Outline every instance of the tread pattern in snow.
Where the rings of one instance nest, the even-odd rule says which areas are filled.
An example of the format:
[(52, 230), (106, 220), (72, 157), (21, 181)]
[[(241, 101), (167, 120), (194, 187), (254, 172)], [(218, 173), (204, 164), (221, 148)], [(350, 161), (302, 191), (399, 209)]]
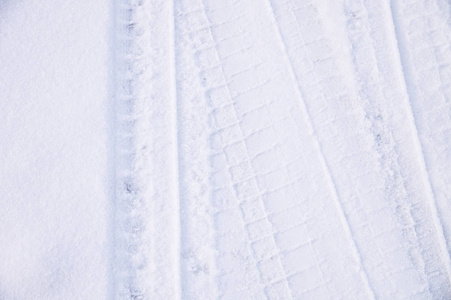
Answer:
[(448, 183), (451, 179), (449, 139), (451, 126), (450, 108), (451, 98), (450, 82), (451, 78), (451, 43), (449, 16), (450, 18), (450, 5), (444, 1), (435, 1), (424, 3), (420, 1), (400, 1), (400, 3), (392, 3), (392, 7), (398, 41), (401, 45), (400, 49), (401, 59), (403, 64), (410, 104), (412, 108), (434, 198), (448, 248), (448, 272), (450, 272), (449, 261), (451, 234), (450, 209), (449, 202), (451, 191)]
[[(122, 263), (117, 275), (117, 291), (120, 297), (161, 296), (173, 297), (245, 299), (354, 298), (440, 298), (450, 295), (449, 277), (445, 266), (449, 259), (435, 214), (435, 204), (442, 218), (444, 234), (449, 243), (449, 224), (445, 220), (448, 194), (446, 166), (449, 162), (447, 133), (450, 129), (448, 68), (450, 61), (449, 34), (443, 32), (444, 14), (438, 16), (438, 30), (430, 17), (438, 14), (439, 1), (431, 6), (402, 1), (403, 21), (393, 25), (389, 3), (360, 0), (347, 0), (328, 5), (327, 1), (267, 1), (257, 7), (246, 1), (187, 0), (176, 4), (176, 9), (157, 0), (129, 2), (121, 11), (122, 45), (120, 88), (117, 106), (117, 151), (119, 164), (117, 170), (117, 259)], [(209, 102), (210, 145), (201, 144), (207, 140), (202, 109), (204, 100)], [(401, 63), (397, 57), (400, 33), (410, 49)], [(427, 73), (441, 84), (433, 86), (420, 80), (421, 73)], [(197, 84), (188, 78), (195, 68), (199, 75)], [(425, 53), (434, 58), (417, 63)], [(337, 49), (337, 45), (350, 45), (349, 49)], [(172, 74), (173, 62), (179, 69)], [(213, 203), (206, 203), (210, 192)], [(175, 160), (177, 165), (163, 164)], [(175, 36), (171, 28), (175, 20)], [(336, 26), (342, 34), (334, 34)]]
[(118, 4), (116, 10), (117, 38), (117, 51), (116, 132), (116, 203), (115, 254), (116, 260), (115, 297), (119, 299), (137, 299), (159, 297), (169, 298), (178, 297), (180, 292), (179, 275), (179, 215), (177, 133), (176, 103), (174, 97), (174, 61), (173, 52), (174, 42), (172, 1), (153, 0), (151, 1), (134, 1)]
[[(392, 209), (399, 225), (397, 231), (403, 232), (404, 246), (415, 260), (413, 264), (421, 278), (422, 286), (416, 292), (420, 294), (430, 294), (436, 296), (448, 289), (448, 279), (443, 265), (447, 259), (443, 259), (441, 247), (437, 239), (441, 235), (431, 234), (425, 235), (425, 232), (434, 232), (434, 208), (427, 205), (434, 200), (432, 195), (427, 192), (429, 186), (428, 175), (422, 167), (422, 153), (418, 143), (416, 131), (406, 93), (403, 89), (403, 74), (397, 70), (403, 70), (393, 53), (397, 54), (397, 47), (390, 25), (383, 16), (389, 16), (390, 12), (388, 5), (364, 1), (360, 11), (352, 14), (348, 24), (350, 43), (352, 47), (354, 64), (359, 80), (360, 89), (359, 94), (368, 100), (364, 110), (371, 121), (371, 130), (377, 143), (376, 149), (379, 154), (379, 159), (385, 175), (385, 193), (390, 196)], [(365, 80), (367, 74), (371, 74), (371, 69), (375, 72), (373, 77)], [(432, 274), (444, 274), (441, 278)], [(414, 176), (419, 173), (423, 176)], [(411, 297), (412, 293), (405, 296)]]
[[(434, 287), (428, 286), (428, 279), (435, 283), (446, 282), (447, 277), (437, 280), (434, 274), (440, 273), (443, 262), (441, 258), (438, 244), (434, 236), (419, 236), (419, 232), (431, 230), (434, 226), (419, 215), (431, 212), (422, 204), (424, 197), (421, 190), (411, 186), (415, 181), (412, 175), (417, 173), (415, 164), (407, 164), (394, 147), (412, 147), (412, 141), (403, 142), (404, 135), (411, 134), (405, 124), (391, 122), (398, 120), (399, 116), (386, 114), (370, 97), (378, 97), (378, 102), (387, 96), (377, 89), (382, 86), (384, 92), (392, 96), (385, 104), (401, 114), (407, 113), (404, 107), (395, 107), (392, 103), (397, 91), (381, 82), (374, 81), (375, 76), (383, 76), (389, 73), (383, 70), (385, 61), (381, 62), (383, 68), (379, 70), (378, 61), (367, 54), (378, 50), (371, 40), (384, 33), (380, 30), (373, 37), (368, 33), (357, 32), (371, 27), (361, 15), (357, 21), (353, 11), (349, 33), (354, 57), (361, 60), (353, 63), (356, 68), (357, 86), (362, 86), (356, 90), (344, 84), (348, 81), (341, 77), (340, 66), (333, 57), (331, 43), (324, 39), (319, 39), (323, 20), (319, 18), (321, 8), (310, 5), (291, 3), (284, 5), (276, 5), (275, 10), (285, 44), (301, 88), (307, 100), (307, 107), (324, 148), (332, 173), (332, 177), (336, 178), (337, 189), (357, 244), (362, 256), (367, 258), (362, 262), (368, 271), (370, 282), (377, 297), (384, 296), (390, 297), (399, 293), (407, 292), (404, 297), (412, 296), (416, 293), (434, 294)], [(410, 277), (412, 273), (418, 274), (417, 291), (406, 291), (397, 287)], [(431, 253), (415, 253), (416, 259), (407, 264), (403, 263), (386, 264), (396, 257), (403, 257), (409, 262), (412, 252), (427, 248)], [(398, 248), (388, 249), (386, 243), (387, 239), (398, 240)], [(384, 277), (378, 277), (387, 272), (395, 275), (391, 283)], [(300, 36), (291, 34), (295, 25)], [(384, 225), (377, 222), (382, 218), (388, 221)], [(359, 43), (367, 47), (360, 50)], [(351, 132), (351, 136), (339, 136)], [(408, 149), (401, 154), (410, 153)], [(331, 130), (332, 123), (336, 131)], [(369, 77), (371, 81), (363, 81)], [(403, 164), (401, 170), (399, 164)]]
[[(273, 298), (279, 295), (290, 295), (295, 298), (303, 295), (324, 296), (337, 291), (344, 295), (353, 288), (355, 293), (366, 294), (364, 277), (352, 267), (346, 267), (345, 261), (355, 261), (355, 266), (359, 266), (358, 257), (352, 257), (352, 236), (344, 237), (340, 230), (344, 224), (332, 201), (334, 193), (321, 160), (321, 155), (312, 135), (312, 130), (299, 106), (299, 96), (294, 82), (285, 80), (290, 77), (287, 65), (257, 61), (250, 65), (261, 42), (253, 38), (252, 25), (236, 19), (229, 22), (237, 24), (237, 33), (228, 38), (219, 40), (215, 37), (227, 21), (223, 19), (224, 6), (216, 10), (207, 3), (206, 15), (212, 26), (206, 32), (206, 38), (211, 35), (211, 45), (198, 53), (201, 68), (208, 71), (202, 74), (202, 80), (212, 81), (208, 92), (212, 107), (212, 116), (216, 129), (212, 137), (212, 144), (217, 151), (211, 159), (214, 170), (213, 183), (216, 188), (213, 197), (219, 211), (216, 216), (217, 231), (224, 233), (218, 238), (219, 256), (218, 267), (227, 266), (220, 279), (223, 293), (241, 286), (236, 292), (259, 291), (259, 286), (263, 285), (266, 297)], [(343, 277), (349, 276), (355, 282), (352, 288), (335, 283), (331, 275), (335, 271), (341, 270)], [(250, 13), (250, 7), (231, 4), (230, 15), (237, 11)], [(293, 262), (304, 256), (309, 256), (314, 265), (297, 265)], [(326, 240), (344, 252), (331, 254), (334, 249), (322, 246)], [(257, 29), (266, 32), (275, 32), (272, 23), (266, 22), (267, 28)], [(319, 199), (315, 204), (305, 200), (314, 197)], [(286, 73), (265, 78), (265, 74), (276, 74), (280, 72)], [(298, 219), (298, 225), (286, 221)], [(234, 225), (241, 223), (244, 230)], [(259, 275), (257, 280), (253, 274), (257, 271)], [(252, 266), (254, 262), (258, 267), (255, 271)], [(201, 31), (209, 27), (202, 24)], [(270, 68), (273, 72), (261, 72)], [(244, 69), (237, 71), (235, 65)], [(310, 281), (305, 281), (306, 276), (310, 276)], [(324, 191), (322, 186), (331, 187)], [(274, 51), (281, 52), (278, 46)], [(262, 15), (269, 14), (267, 9)]]

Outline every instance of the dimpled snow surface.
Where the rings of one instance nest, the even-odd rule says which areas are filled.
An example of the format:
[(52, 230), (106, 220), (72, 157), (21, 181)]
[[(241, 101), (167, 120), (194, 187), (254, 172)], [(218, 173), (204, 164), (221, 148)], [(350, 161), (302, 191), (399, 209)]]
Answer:
[(171, 0), (0, 1), (0, 299), (233, 299), (451, 299), (451, 3), (446, 0)]

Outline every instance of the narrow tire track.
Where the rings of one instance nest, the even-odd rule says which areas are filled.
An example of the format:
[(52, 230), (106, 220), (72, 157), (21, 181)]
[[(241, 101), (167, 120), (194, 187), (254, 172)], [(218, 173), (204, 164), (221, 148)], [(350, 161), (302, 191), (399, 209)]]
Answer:
[(334, 202), (337, 208), (339, 216), (341, 220), (347, 236), (348, 236), (352, 245), (352, 250), (358, 263), (362, 269), (361, 277), (363, 277), (363, 281), (368, 291), (368, 295), (374, 300), (375, 296), (374, 291), (368, 278), (367, 271), (363, 264), (361, 255), (357, 245), (354, 239), (352, 231), (339, 196), (332, 174), (328, 165), (318, 136), (313, 125), (309, 111), (300, 87), (300, 82), (293, 67), (293, 63), (288, 54), (286, 41), (283, 38), (274, 11), (273, 0), (268, 0), (270, 8), (272, 19), (277, 29), (278, 37), (281, 43), (290, 71), (291, 78), (296, 82), (296, 87), (298, 94), (299, 103), (301, 110), (305, 113), (309, 128), (311, 128), (312, 134), (315, 138), (317, 150), (320, 155), (320, 160), (324, 170), (332, 191)]
[(151, 0), (149, 1), (132, 1), (116, 4), (117, 32), (117, 52), (116, 56), (117, 72), (116, 111), (116, 191), (115, 266), (115, 299), (180, 298), (180, 221), (178, 147), (176, 86), (175, 85), (174, 18), (173, 1)]
[(447, 244), (447, 240), (444, 233), (442, 221), (440, 219), (441, 214), (437, 207), (436, 201), (425, 160), (425, 153), (423, 149), (420, 136), (418, 132), (418, 123), (413, 112), (411, 101), (416, 101), (416, 95), (412, 94), (414, 84), (411, 75), (414, 72), (410, 66), (410, 62), (406, 61), (408, 52), (405, 47), (407, 47), (408, 43), (402, 32), (400, 21), (398, 19), (400, 18), (399, 13), (401, 11), (399, 5), (396, 1), (390, 1), (392, 24), (398, 45), (398, 52), (399, 64), (403, 71), (405, 87), (405, 91), (409, 96), (409, 118), (415, 133), (416, 139), (417, 152), (419, 153), (423, 175), (425, 179), (425, 186), (427, 187), (428, 199), (428, 203), (431, 210), (431, 217), (434, 223), (435, 228), (442, 254), (443, 261), (446, 269), (448, 278), (451, 278), (451, 264), (450, 253)]

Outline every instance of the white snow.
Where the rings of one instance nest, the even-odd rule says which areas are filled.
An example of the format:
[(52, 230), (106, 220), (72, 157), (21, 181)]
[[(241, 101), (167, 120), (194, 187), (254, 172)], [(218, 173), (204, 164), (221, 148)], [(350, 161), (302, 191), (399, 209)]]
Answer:
[(111, 51), (109, 37), (112, 24), (109, 7), (107, 1), (54, 1), (46, 3), (39, 1), (5, 1), (0, 7), (0, 118), (1, 122), (0, 137), (0, 299), (101, 299), (106, 297), (110, 283), (109, 268), (112, 202), (109, 138), (111, 97), (109, 72)]
[(235, 1), (223, 0), (35, 1), (1, 1), (0, 7), (0, 289), (1, 299), (451, 299), (451, 107), (451, 6), (448, 1), (296, 0)]

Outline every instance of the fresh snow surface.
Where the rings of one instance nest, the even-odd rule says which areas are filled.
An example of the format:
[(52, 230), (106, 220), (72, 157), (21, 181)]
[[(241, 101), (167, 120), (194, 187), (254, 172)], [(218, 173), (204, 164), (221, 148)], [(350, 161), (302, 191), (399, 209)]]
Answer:
[(451, 299), (451, 3), (447, 0), (165, 0), (0, 1), (0, 299), (434, 299)]
[(112, 51), (109, 37), (113, 23), (109, 1), (46, 1), (32, 0), (28, 1), (0, 0), (0, 299), (104, 299), (112, 285), (111, 265), (112, 207), (114, 196), (111, 161), (112, 100), (110, 69)]

